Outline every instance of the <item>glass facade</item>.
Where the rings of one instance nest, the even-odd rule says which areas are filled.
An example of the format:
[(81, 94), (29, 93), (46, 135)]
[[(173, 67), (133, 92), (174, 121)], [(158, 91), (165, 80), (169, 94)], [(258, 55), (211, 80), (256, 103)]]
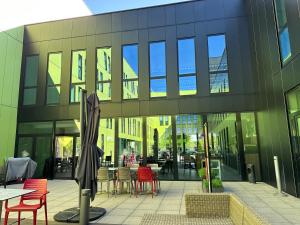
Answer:
[(76, 51), (72, 51), (72, 62), (71, 69), (72, 67), (71, 78), (70, 97), (70, 101), (71, 103), (75, 103), (80, 101), (80, 94), (82, 89), (85, 89), (86, 75), (86, 51), (84, 50), (80, 50)]
[(33, 55), (35, 56), (28, 56), (26, 57), (25, 74), (24, 78), (25, 78), (24, 82), (23, 97), (23, 105), (32, 105), (36, 104), (37, 90), (37, 80), (38, 76), (39, 60), (39, 56), (37, 55)]
[(62, 53), (50, 53), (48, 56), (48, 62), (47, 81), (47, 85), (46, 104), (58, 104), (59, 102), (60, 93), (61, 77), (62, 57)]
[(149, 44), (150, 54), (150, 97), (163, 97), (167, 96), (166, 79), (166, 52), (165, 54), (166, 49), (165, 42), (155, 42)]
[(178, 40), (178, 59), (179, 91), (179, 95), (194, 95), (197, 93), (196, 76), (195, 52), (195, 47), (194, 38), (189, 38), (191, 39), (186, 39)]
[(97, 62), (96, 81), (96, 91), (100, 101), (111, 100), (111, 49), (110, 47), (108, 48), (101, 48), (97, 49)]
[(123, 60), (122, 61), (122, 78), (123, 86), (122, 84), (123, 99), (137, 99), (139, 90), (138, 87), (138, 70), (139, 72), (138, 65), (138, 45), (124, 45), (122, 49)]
[(277, 27), (279, 42), (280, 50), (281, 60), (283, 64), (291, 57), (291, 50), (289, 34), (285, 5), (285, 0), (274, 0), (275, 9), (277, 22)]
[(211, 35), (213, 36), (208, 36), (208, 45), (209, 67), (209, 76), (210, 84), (210, 93), (220, 93), (229, 92), (228, 70), (227, 58), (226, 43), (225, 35)]
[(142, 118), (140, 117), (133, 117), (129, 118), (119, 118), (119, 153), (118, 160), (120, 167), (129, 164), (127, 165), (135, 163), (140, 161), (139, 160), (142, 156), (143, 135), (142, 134)]

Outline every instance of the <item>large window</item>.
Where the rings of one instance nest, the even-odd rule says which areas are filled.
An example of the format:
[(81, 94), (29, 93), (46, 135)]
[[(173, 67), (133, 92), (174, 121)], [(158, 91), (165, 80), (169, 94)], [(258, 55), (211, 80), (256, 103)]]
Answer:
[(82, 89), (85, 89), (86, 71), (86, 51), (84, 50), (79, 50), (77, 51), (73, 51), (72, 54), (72, 70), (71, 79), (70, 98), (70, 102), (79, 102), (80, 100), (80, 94)]
[(23, 105), (32, 105), (36, 104), (37, 86), (38, 69), (38, 65), (39, 59), (37, 55), (33, 55), (35, 56), (27, 56), (26, 58), (25, 77), (24, 85), (23, 100)]
[(210, 93), (220, 93), (229, 92), (228, 70), (227, 59), (226, 42), (225, 35), (223, 34), (221, 35), (216, 35), (208, 36), (208, 45), (209, 65), (210, 87)]
[(166, 96), (167, 93), (166, 88), (166, 63), (165, 46), (165, 42), (153, 42), (155, 43), (150, 43), (150, 97), (162, 97)]
[(122, 77), (123, 87), (123, 99), (134, 99), (138, 98), (138, 45), (126, 45), (124, 46), (123, 47), (123, 58), (122, 62), (123, 66), (122, 73), (123, 73)]
[(179, 84), (179, 94), (182, 95), (195, 95), (197, 92), (196, 79), (196, 75), (195, 54), (195, 45), (194, 40), (195, 39), (191, 38), (190, 39), (186, 39), (178, 40), (178, 62)]
[(59, 103), (60, 92), (61, 78), (61, 66), (62, 54), (60, 53), (50, 53), (48, 57), (48, 62), (47, 81), (47, 94), (46, 103), (49, 104), (55, 104)]
[(111, 53), (111, 49), (110, 47), (108, 48), (101, 48), (97, 49), (97, 59), (96, 84), (96, 88), (97, 94), (100, 100), (111, 100)]
[(282, 63), (284, 63), (289, 59), (291, 55), (291, 51), (289, 35), (285, 6), (285, 1), (283, 0), (275, 0), (275, 4), (274, 2), (276, 15), (277, 22), (277, 26), (279, 42), (281, 59)]

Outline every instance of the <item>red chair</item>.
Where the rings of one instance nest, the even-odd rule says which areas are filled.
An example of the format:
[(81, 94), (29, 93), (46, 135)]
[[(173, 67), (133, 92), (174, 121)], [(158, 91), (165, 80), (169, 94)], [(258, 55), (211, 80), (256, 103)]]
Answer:
[(151, 167), (139, 167), (137, 173), (136, 191), (136, 195), (137, 195), (138, 189), (138, 183), (140, 186), (140, 192), (142, 192), (142, 185), (144, 185), (146, 183), (151, 183), (152, 197), (153, 199), (153, 195), (156, 191), (155, 186), (155, 181), (153, 177), (153, 173), (152, 172)]
[[(37, 215), (37, 210), (44, 206), (45, 210), (45, 217), (46, 225), (48, 225), (47, 214), (47, 205), (46, 196), (48, 192), (47, 189), (47, 179), (26, 179), (24, 183), (23, 189), (29, 189), (36, 190), (36, 191), (25, 195), (21, 197), (19, 204), (14, 206), (8, 207), (8, 200), (6, 200), (5, 205), (5, 211), (6, 209), (5, 216), (4, 225), (7, 225), (9, 213), (12, 212), (18, 212), (18, 225), (20, 225), (21, 212), (24, 211), (32, 211), (33, 213), (33, 224), (36, 225)], [(39, 200), (39, 203), (35, 204), (26, 204), (25, 201), (29, 201), (30, 200)]]

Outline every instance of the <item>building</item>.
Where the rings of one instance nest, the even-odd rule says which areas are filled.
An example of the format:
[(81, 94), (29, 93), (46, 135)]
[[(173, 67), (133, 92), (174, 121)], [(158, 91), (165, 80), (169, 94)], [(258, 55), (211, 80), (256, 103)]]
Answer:
[[(170, 165), (162, 178), (181, 180), (198, 178), (193, 163), (198, 165), (206, 140), (212, 155), (221, 160), (222, 180), (246, 180), (246, 164), (254, 164), (257, 178), (271, 185), (276, 186), (273, 156), (279, 156), (283, 189), (288, 193), (300, 196), (298, 129), (299, 93), (298, 65), (299, 5), (299, 1), (271, 0), (262, 1), (224, 0), (199, 0), (186, 2), (49, 22), (27, 25), (18, 29), (0, 34), (13, 43), (5, 47), (8, 55), (13, 47), (17, 52), (12, 55), (18, 65), (13, 68), (1, 58), (0, 62), (7, 67), (5, 75), (14, 69), (14, 80), (5, 80), (3, 92), (13, 92), (10, 104), (14, 114), (7, 112), (2, 119), (4, 123), (18, 111), (17, 128), (15, 133), (16, 124), (9, 124), (10, 132), (7, 148), (12, 149), (15, 138), (15, 156), (29, 155), (39, 163), (38, 176), (45, 175), (45, 165), (51, 165), (55, 178), (72, 178), (79, 150), (79, 96), (82, 89), (97, 93), (101, 102), (101, 116), (98, 146), (104, 149), (106, 156), (111, 156), (115, 165), (121, 165), (123, 155), (148, 156), (167, 157)], [(209, 138), (205, 140), (204, 130), (207, 125)], [(20, 84), (19, 90), (12, 88)], [(13, 155), (11, 150), (6, 155)]]

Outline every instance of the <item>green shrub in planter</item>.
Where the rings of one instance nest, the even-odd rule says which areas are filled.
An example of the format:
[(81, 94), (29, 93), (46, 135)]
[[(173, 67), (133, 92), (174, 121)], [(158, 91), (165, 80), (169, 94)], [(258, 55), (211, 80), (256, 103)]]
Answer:
[(206, 179), (206, 169), (204, 168), (202, 168), (198, 170), (198, 174), (201, 179)]
[[(223, 192), (224, 190), (222, 183), (222, 181), (218, 178), (214, 179), (212, 179), (212, 188), (213, 190), (211, 191), (216, 192)], [(204, 179), (202, 182), (202, 186), (203, 192), (208, 192), (208, 180)]]

